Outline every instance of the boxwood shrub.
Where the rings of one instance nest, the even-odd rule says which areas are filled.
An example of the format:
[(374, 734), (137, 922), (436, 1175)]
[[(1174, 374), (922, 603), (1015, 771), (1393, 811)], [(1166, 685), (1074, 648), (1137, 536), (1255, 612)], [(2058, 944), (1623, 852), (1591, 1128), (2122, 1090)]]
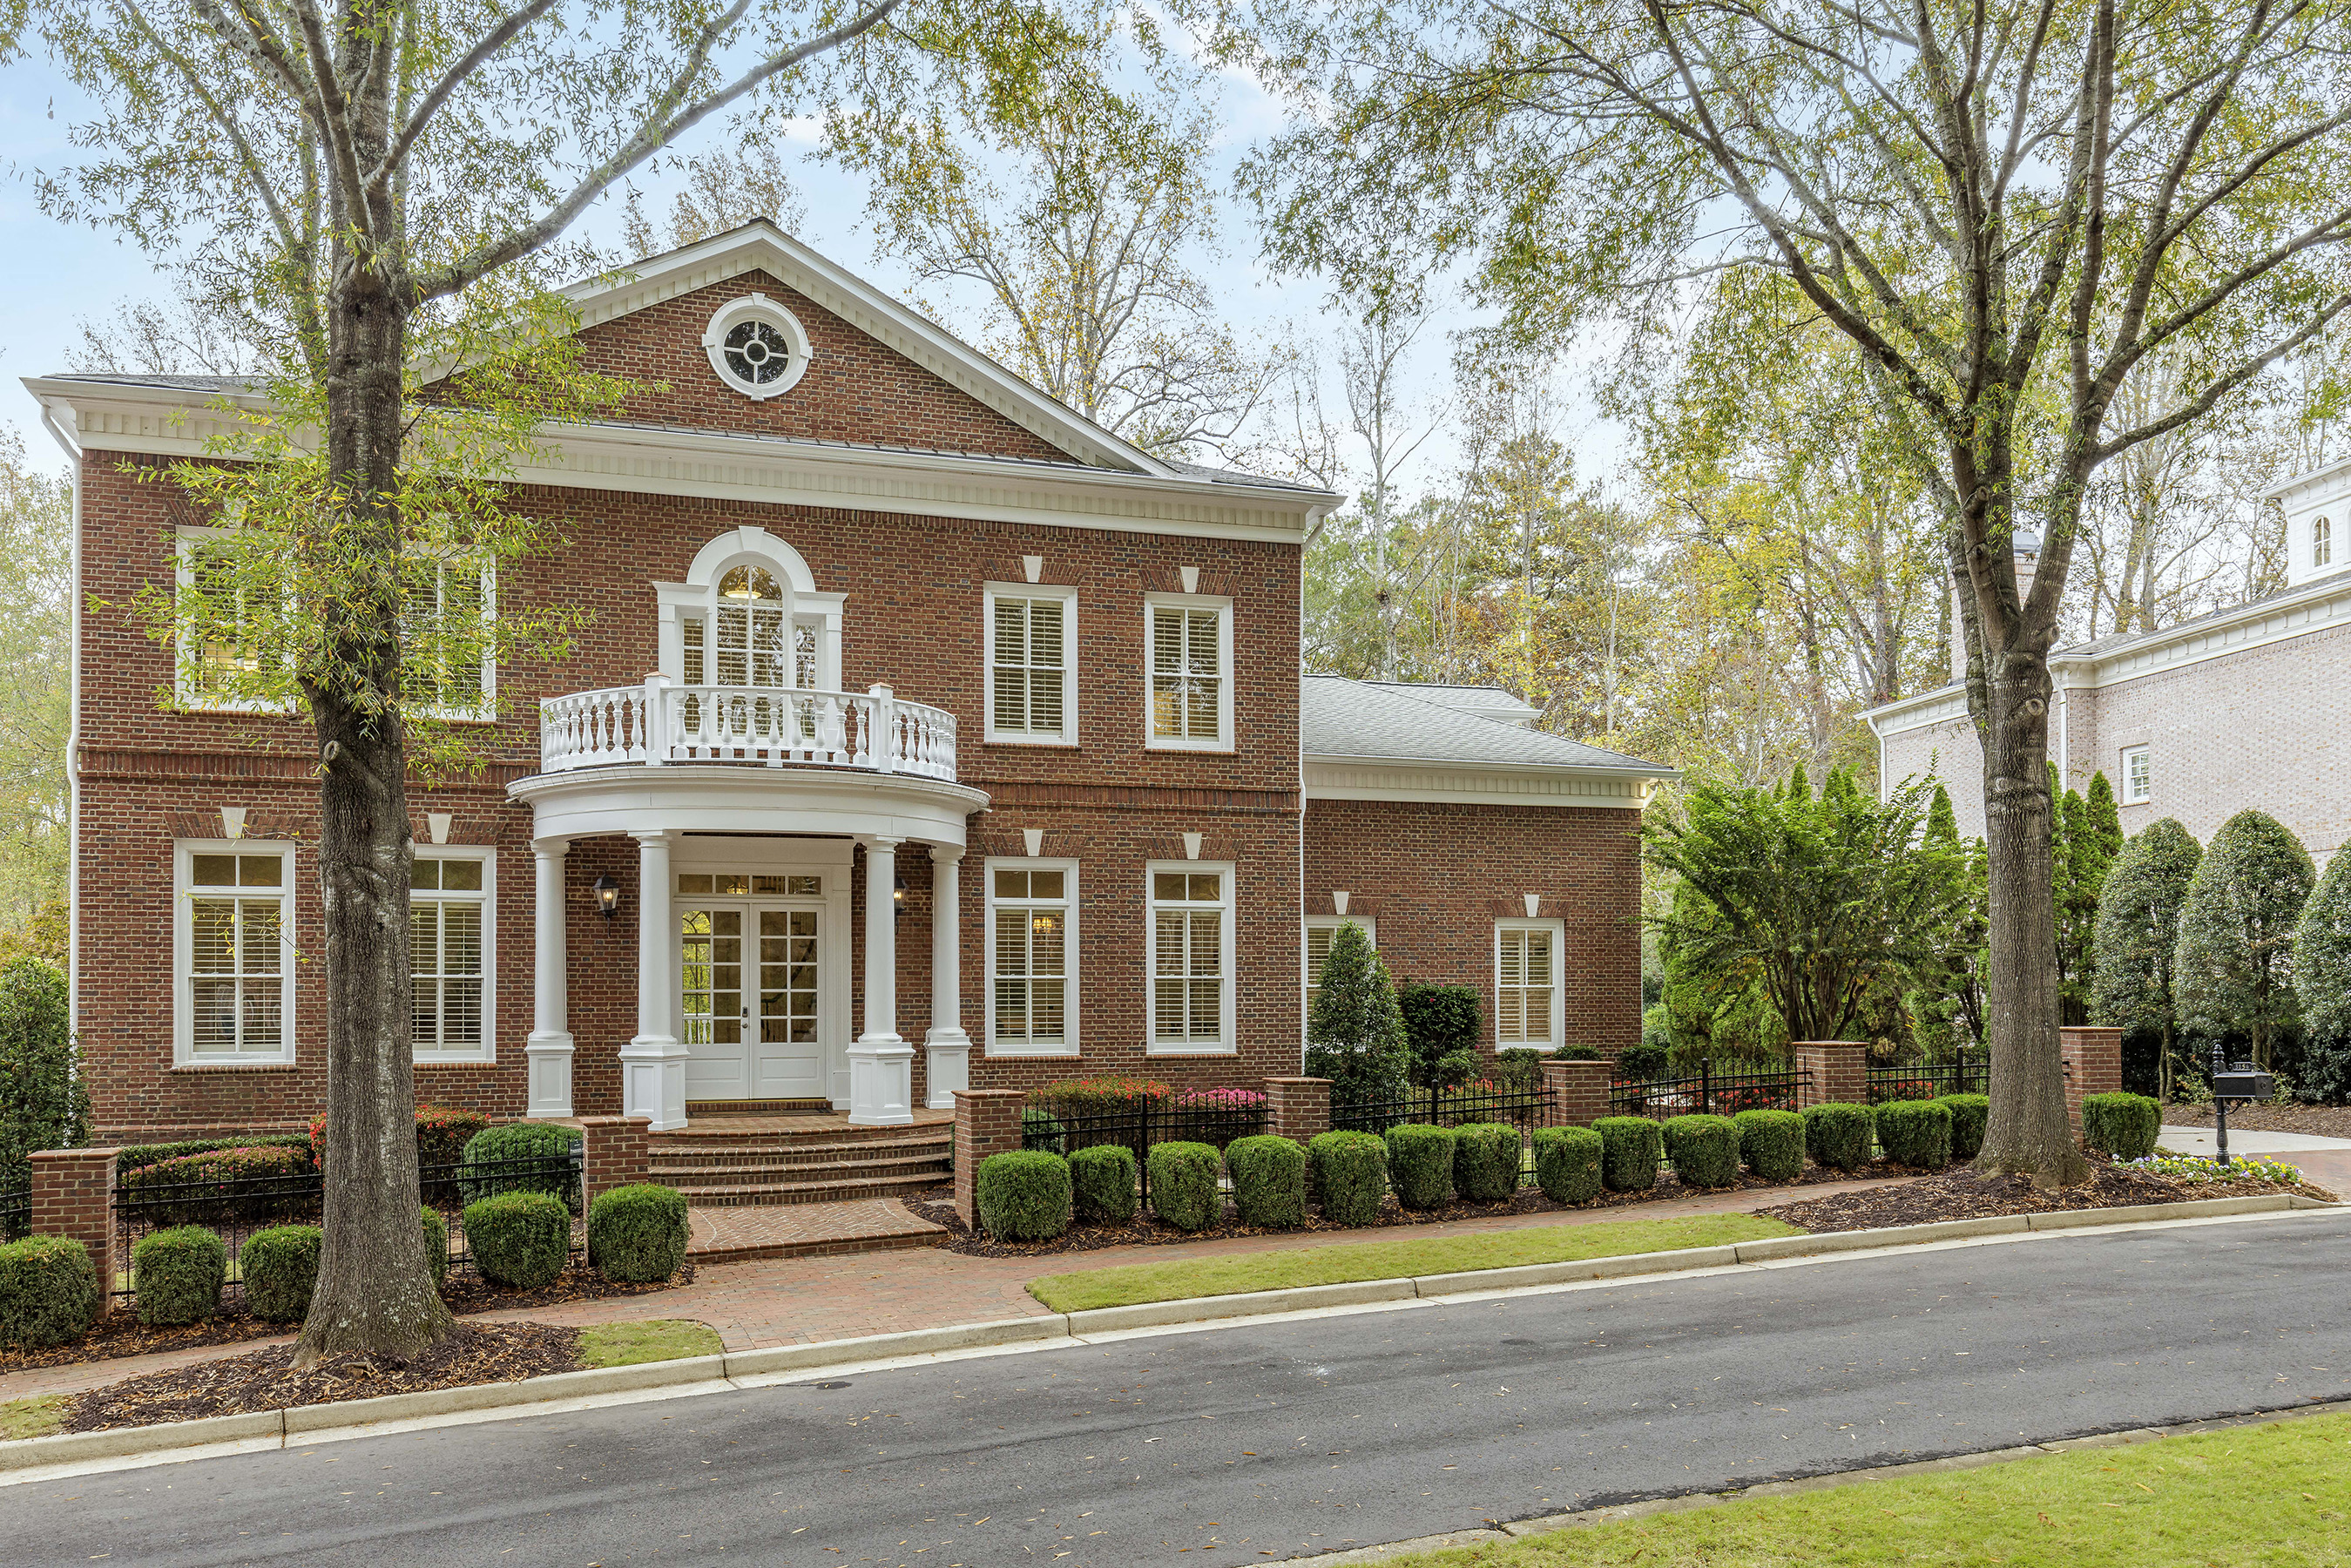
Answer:
[(181, 1226), (152, 1232), (134, 1244), (131, 1252), (138, 1322), (146, 1326), (175, 1326), (191, 1324), (218, 1314), (220, 1294), (226, 1276), (227, 1247), (215, 1232), (199, 1226)]
[(1259, 1135), (1236, 1139), (1225, 1148), (1224, 1160), (1232, 1180), (1238, 1218), (1244, 1225), (1270, 1228), (1296, 1228), (1305, 1220), (1307, 1157), (1305, 1149), (1290, 1137)]
[(421, 1207), (420, 1213), (427, 1263), (436, 1290), (444, 1283), (449, 1265), (448, 1233), (446, 1222), (440, 1214), (429, 1207)]
[(980, 1225), (991, 1237), (1005, 1240), (1046, 1239), (1060, 1236), (1068, 1228), (1072, 1210), (1071, 1166), (1061, 1155), (1040, 1150), (998, 1153), (982, 1159), (976, 1174), (976, 1207)]
[(1875, 1124), (1870, 1106), (1862, 1104), (1831, 1103), (1807, 1107), (1802, 1113), (1805, 1125), (1806, 1152), (1818, 1165), (1851, 1172), (1866, 1166), (1872, 1159)]
[(1553, 1201), (1564, 1204), (1582, 1204), (1597, 1197), (1603, 1189), (1602, 1166), (1604, 1145), (1602, 1134), (1588, 1127), (1549, 1127), (1537, 1130), (1532, 1139), (1537, 1181), (1543, 1194)]
[(1648, 1191), (1654, 1187), (1663, 1144), (1658, 1124), (1647, 1117), (1600, 1117), (1592, 1125), (1603, 1141), (1603, 1184), (1609, 1191)]
[(549, 1163), (568, 1159), (581, 1143), (583, 1134), (579, 1128), (543, 1123), (518, 1122), (488, 1128), (467, 1140), (458, 1165), (458, 1185), (463, 1200), (469, 1206), (481, 1199), (507, 1193), (544, 1193), (557, 1197), (575, 1215), (581, 1200), (577, 1168), (547, 1164), (543, 1169), (495, 1169), (498, 1162), (531, 1160)]
[(1391, 1128), (1386, 1132), (1389, 1179), (1401, 1205), (1411, 1209), (1440, 1207), (1452, 1197), (1458, 1139), (1455, 1129), (1426, 1124), (1405, 1124)]
[(1759, 1178), (1772, 1181), (1792, 1180), (1801, 1176), (1805, 1163), (1806, 1124), (1800, 1113), (1771, 1109), (1757, 1109), (1739, 1113), (1731, 1119), (1739, 1133), (1740, 1162)]
[(131, 1174), (167, 1160), (232, 1148), (253, 1147), (285, 1147), (296, 1150), (307, 1166), (315, 1166), (313, 1141), (306, 1133), (253, 1134), (238, 1137), (181, 1140), (164, 1144), (123, 1145), (117, 1155), (118, 1186), (123, 1186)]
[(1308, 1161), (1323, 1217), (1336, 1224), (1365, 1227), (1376, 1222), (1387, 1188), (1387, 1144), (1378, 1135), (1364, 1131), (1333, 1131), (1316, 1135), (1307, 1145)]
[(1949, 1107), (1935, 1100), (1888, 1101), (1875, 1108), (1876, 1139), (1889, 1159), (1915, 1169), (1938, 1170), (1950, 1163), (1952, 1115)]
[(88, 1248), (78, 1239), (37, 1235), (0, 1247), (0, 1343), (34, 1350), (78, 1341), (87, 1333), (104, 1302), (97, 1270)]
[(1066, 1130), (1063, 1123), (1048, 1109), (1033, 1105), (1023, 1106), (1022, 1118), (1023, 1151), (1049, 1153), (1059, 1155), (1066, 1154)]
[[(315, 1199), (308, 1194), (281, 1190), (297, 1184), (285, 1178), (307, 1177), (311, 1162), (304, 1150), (282, 1144), (231, 1145), (159, 1160), (118, 1176), (118, 1192), (126, 1197), (141, 1197), (159, 1188), (172, 1188), (168, 1200), (141, 1206), (136, 1212), (152, 1224), (162, 1227), (263, 1222), (297, 1213)], [(238, 1185), (259, 1178), (277, 1189), (256, 1193), (238, 1192)]]
[(1661, 1130), (1666, 1155), (1684, 1186), (1716, 1189), (1735, 1185), (1739, 1176), (1740, 1148), (1740, 1130), (1729, 1118), (1708, 1114), (1686, 1114), (1668, 1119)]
[(1218, 1186), (1219, 1157), (1214, 1145), (1197, 1142), (1170, 1141), (1151, 1145), (1147, 1155), (1151, 1205), (1158, 1218), (1181, 1230), (1195, 1231), (1207, 1228), (1221, 1218), (1222, 1200)]
[(1514, 1124), (1472, 1123), (1457, 1126), (1452, 1178), (1455, 1188), (1464, 1201), (1481, 1203), (1501, 1202), (1515, 1197), (1520, 1183), (1522, 1142), (1519, 1129)]
[(1130, 1148), (1118, 1145), (1097, 1145), (1075, 1150), (1069, 1157), (1076, 1218), (1084, 1222), (1122, 1224), (1132, 1220), (1139, 1209), (1138, 1163)]
[(2105, 1152), (2118, 1159), (2137, 1159), (2153, 1153), (2162, 1126), (2160, 1103), (2149, 1097), (2124, 1092), (2089, 1094), (2083, 1098), (2081, 1107), (2084, 1139), (2088, 1147)]
[(237, 1253), (246, 1310), (255, 1317), (270, 1322), (297, 1322), (306, 1318), (317, 1281), (322, 1230), (315, 1225), (287, 1225), (258, 1230), (248, 1237)]
[(1971, 1161), (1980, 1153), (1989, 1114), (1989, 1098), (1984, 1094), (1955, 1093), (1940, 1097), (1939, 1103), (1947, 1106), (1951, 1112), (1951, 1158), (1957, 1161)]
[(562, 1272), (569, 1259), (571, 1210), (561, 1198), (544, 1192), (517, 1191), (499, 1194), (467, 1204), (462, 1218), (475, 1266), (484, 1277), (497, 1286), (512, 1289), (536, 1289), (553, 1282)]
[(625, 1282), (665, 1281), (683, 1265), (690, 1236), (686, 1200), (674, 1188), (657, 1184), (641, 1182), (601, 1192), (590, 1207), (587, 1224), (588, 1260), (606, 1280)]

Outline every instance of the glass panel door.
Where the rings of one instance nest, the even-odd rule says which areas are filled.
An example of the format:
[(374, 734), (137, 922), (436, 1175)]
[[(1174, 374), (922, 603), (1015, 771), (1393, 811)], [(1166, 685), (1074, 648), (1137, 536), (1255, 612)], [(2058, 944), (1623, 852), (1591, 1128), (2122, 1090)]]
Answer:
[(825, 1094), (819, 1022), (819, 911), (815, 908), (762, 908), (758, 911), (759, 953), (756, 1098), (810, 1098)]
[(683, 1040), (688, 1047), (686, 1099), (691, 1100), (735, 1100), (758, 1097), (749, 1087), (744, 1040), (743, 942), (745, 913), (740, 909), (684, 907), (681, 910), (680, 941)]

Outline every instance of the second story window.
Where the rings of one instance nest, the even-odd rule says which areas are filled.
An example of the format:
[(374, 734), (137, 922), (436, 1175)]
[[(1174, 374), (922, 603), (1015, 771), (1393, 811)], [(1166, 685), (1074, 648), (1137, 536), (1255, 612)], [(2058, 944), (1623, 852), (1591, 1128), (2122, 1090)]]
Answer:
[(2148, 803), (2152, 798), (2151, 758), (2149, 747), (2140, 746), (2124, 749), (2121, 757), (2123, 781), (2121, 800), (2124, 804)]
[(226, 528), (192, 527), (177, 530), (175, 559), (175, 699), (181, 706), (192, 709), (260, 711), (273, 706), (245, 694), (270, 654), (264, 643), (283, 630), (265, 577), (237, 547), (235, 531)]
[(403, 659), (413, 691), (446, 718), (490, 718), (494, 707), (496, 668), (489, 622), (495, 614), (495, 580), (491, 570), (460, 561), (427, 562), (409, 570), (403, 622)]
[(2328, 518), (2322, 517), (2314, 520), (2311, 529), (2312, 562), (2314, 569), (2325, 567), (2331, 564), (2331, 523)]
[(1147, 715), (1146, 745), (1154, 748), (1225, 750), (1232, 747), (1232, 608), (1230, 600), (1195, 595), (1154, 595), (1146, 599)]
[(985, 601), (987, 674), (987, 737), (990, 742), (1067, 744), (1076, 739), (1074, 675), (1071, 656), (1075, 643), (1076, 590), (989, 584)]

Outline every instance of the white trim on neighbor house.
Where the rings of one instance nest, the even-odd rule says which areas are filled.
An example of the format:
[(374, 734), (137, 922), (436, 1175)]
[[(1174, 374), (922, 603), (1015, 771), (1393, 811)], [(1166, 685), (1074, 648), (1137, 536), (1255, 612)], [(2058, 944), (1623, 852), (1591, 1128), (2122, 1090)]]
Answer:
[[(1555, 1048), (1564, 1043), (1564, 921), (1554, 917), (1504, 918), (1495, 920), (1493, 939), (1494, 1036), (1496, 1049)], [(1503, 950), (1506, 933), (1547, 933), (1549, 937), (1549, 980), (1548, 1038), (1543, 1040), (1503, 1038)], [(1522, 990), (1534, 988), (1523, 983), (1510, 988)]]
[(1301, 760), (1304, 799), (1410, 801), (1520, 806), (1595, 807), (1642, 810), (1654, 797), (1658, 781), (1678, 776), (1671, 769), (1645, 770), (1583, 768), (1553, 764), (1446, 763), (1306, 756)]
[[(985, 706), (984, 741), (987, 744), (1070, 747), (1080, 745), (1077, 587), (989, 581), (983, 584), (983, 699)], [(1048, 731), (1030, 728), (1008, 729), (999, 726), (996, 674), (998, 664), (998, 603), (1004, 599), (1040, 602), (1057, 601), (1061, 608), (1061, 722), (1058, 729)]]
[(473, 904), (481, 909), (479, 969), (480, 985), (480, 1040), (475, 1045), (462, 1049), (415, 1049), (413, 1060), (419, 1065), (495, 1062), (497, 995), (496, 940), (497, 905), (497, 853), (495, 847), (484, 845), (419, 844), (413, 854), (415, 862), (471, 862), (482, 866), (480, 891), (411, 890), (412, 911), (421, 902)]
[[(260, 1067), (290, 1064), (297, 1059), (296, 845), (286, 840), (177, 840), (173, 847), (172, 941), (174, 1067)], [(256, 901), (274, 898), (278, 906), (278, 1044), (274, 1050), (195, 1051), (193, 905), (198, 885), (193, 879), (193, 862), (198, 855), (274, 856), (280, 862), (277, 889), (235, 889), (233, 897)], [(222, 896), (233, 895), (224, 883)]]
[[(984, 939), (984, 1052), (989, 1059), (1074, 1058), (1081, 1054), (1080, 985), (1082, 958), (1080, 939), (1080, 865), (1073, 858), (987, 857), (982, 862)], [(1062, 949), (1062, 1037), (1059, 1041), (1039, 1042), (1022, 1039), (1006, 1040), (999, 1037), (997, 987), (998, 962), (997, 916), (1000, 908), (1060, 909), (1064, 922)], [(1059, 899), (1026, 897), (1000, 900), (997, 889), (997, 872), (1060, 872), (1064, 877), (1062, 896)]]
[[(1233, 862), (1187, 861), (1149, 861), (1143, 869), (1145, 906), (1144, 993), (1146, 1055), (1161, 1057), (1237, 1055), (1238, 1051), (1236, 1019), (1236, 866)], [(1163, 1039), (1158, 1034), (1159, 915), (1164, 908), (1191, 913), (1219, 913), (1219, 998), (1218, 1038), (1211, 1042), (1195, 1037)], [(1164, 900), (1157, 896), (1155, 878), (1161, 874), (1218, 874), (1221, 899), (1217, 903)], [(1186, 977), (1168, 976), (1180, 981)]]
[[(1144, 595), (1143, 731), (1146, 749), (1201, 752), (1232, 752), (1235, 748), (1234, 601), (1227, 596), (1182, 593), (1151, 592)], [(1155, 688), (1157, 679), (1155, 628), (1162, 611), (1191, 612), (1207, 612), (1217, 615), (1217, 728), (1214, 737), (1165, 736), (1156, 733)]]

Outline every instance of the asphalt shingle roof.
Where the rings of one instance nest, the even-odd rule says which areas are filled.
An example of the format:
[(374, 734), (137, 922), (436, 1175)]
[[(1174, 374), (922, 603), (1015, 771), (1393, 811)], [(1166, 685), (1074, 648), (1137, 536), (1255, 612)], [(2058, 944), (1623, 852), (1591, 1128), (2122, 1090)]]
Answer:
[(1308, 757), (1573, 768), (1637, 773), (1650, 777), (1672, 777), (1673, 769), (1577, 741), (1464, 712), (1438, 697), (1414, 695), (1409, 685), (1360, 682), (1340, 676), (1310, 674), (1301, 678), (1301, 749)]

